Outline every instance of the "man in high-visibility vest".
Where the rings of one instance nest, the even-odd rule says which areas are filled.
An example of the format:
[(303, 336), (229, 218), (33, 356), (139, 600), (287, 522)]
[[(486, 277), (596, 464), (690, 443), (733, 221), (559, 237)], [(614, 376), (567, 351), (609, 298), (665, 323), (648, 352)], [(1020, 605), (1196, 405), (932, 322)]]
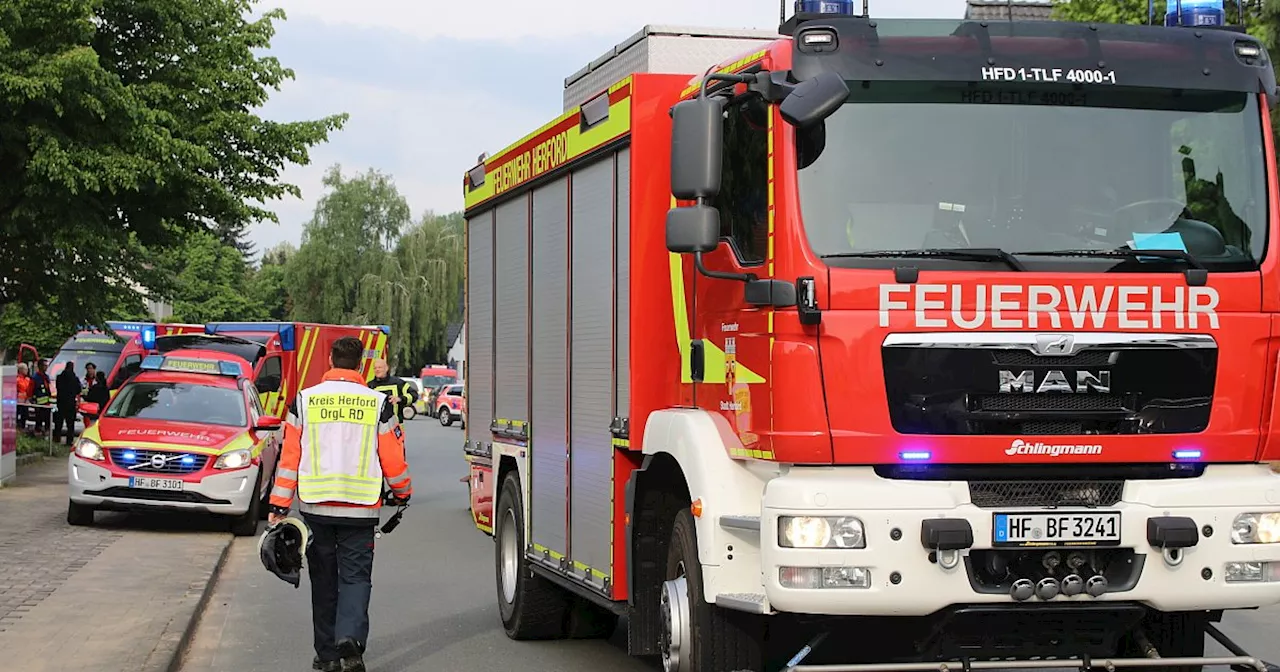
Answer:
[(315, 657), (312, 668), (325, 671), (364, 672), (363, 656), (369, 633), (368, 605), (370, 599), (375, 537), (384, 483), (401, 503), (410, 500), (412, 485), (394, 406), (384, 393), (369, 388), (358, 370), (365, 350), (360, 340), (346, 336), (333, 343), (330, 355), (331, 368), (319, 384), (301, 391), (290, 408), (277, 475), (270, 499), (269, 524), (275, 525), (286, 517), (297, 493), (299, 511), (311, 530), (313, 540), (306, 554), (311, 586)]
[(404, 413), (406, 407), (415, 403), (418, 398), (416, 387), (412, 384), (398, 377), (391, 376), (388, 362), (384, 359), (380, 359), (374, 362), (374, 371), (375, 377), (367, 384), (371, 388), (386, 393), (395, 406), (398, 419), (402, 424), (405, 420)]

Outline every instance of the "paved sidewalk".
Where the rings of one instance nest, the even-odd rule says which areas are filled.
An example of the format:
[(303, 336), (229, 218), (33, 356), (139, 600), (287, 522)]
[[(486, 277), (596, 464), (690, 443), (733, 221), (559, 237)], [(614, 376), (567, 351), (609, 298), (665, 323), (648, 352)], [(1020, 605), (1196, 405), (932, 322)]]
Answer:
[(162, 672), (175, 668), (232, 539), (221, 521), (200, 518), (147, 516), (99, 513), (93, 527), (70, 527), (65, 521), (66, 509), (65, 460), (55, 459), (20, 469), (18, 485), (0, 490), (0, 648), (4, 668), (35, 672), (81, 669), (105, 672)]

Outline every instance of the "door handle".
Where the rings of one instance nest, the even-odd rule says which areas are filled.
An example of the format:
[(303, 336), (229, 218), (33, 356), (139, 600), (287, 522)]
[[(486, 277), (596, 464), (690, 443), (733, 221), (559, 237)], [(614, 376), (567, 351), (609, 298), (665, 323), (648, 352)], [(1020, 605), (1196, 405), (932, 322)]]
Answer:
[(704, 342), (701, 338), (691, 341), (690, 354), (690, 364), (691, 380), (694, 382), (702, 382), (704, 377), (705, 369), (705, 355)]

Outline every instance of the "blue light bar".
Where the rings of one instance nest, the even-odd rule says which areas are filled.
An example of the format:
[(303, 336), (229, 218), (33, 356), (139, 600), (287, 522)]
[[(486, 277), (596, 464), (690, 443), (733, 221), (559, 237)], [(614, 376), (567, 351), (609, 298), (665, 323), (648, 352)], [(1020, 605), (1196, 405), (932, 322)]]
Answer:
[(157, 334), (155, 325), (148, 325), (141, 330), (141, 343), (143, 347), (148, 350), (154, 349), (156, 345)]
[(165, 358), (161, 355), (149, 355), (141, 361), (140, 368), (143, 370), (160, 370)]
[(1202, 458), (1202, 451), (1195, 449), (1181, 449), (1173, 451), (1173, 456), (1175, 460), (1196, 460)]
[(837, 15), (856, 16), (853, 0), (795, 0), (795, 13), (835, 14)]
[(1225, 0), (1168, 0), (1165, 21), (1165, 26), (1197, 27), (1225, 25)]
[(903, 451), (899, 454), (900, 459), (906, 461), (927, 461), (931, 458), (931, 454), (929, 451), (915, 450)]
[(238, 362), (222, 361), (218, 363), (219, 369), (222, 375), (239, 377), (243, 375), (243, 368)]

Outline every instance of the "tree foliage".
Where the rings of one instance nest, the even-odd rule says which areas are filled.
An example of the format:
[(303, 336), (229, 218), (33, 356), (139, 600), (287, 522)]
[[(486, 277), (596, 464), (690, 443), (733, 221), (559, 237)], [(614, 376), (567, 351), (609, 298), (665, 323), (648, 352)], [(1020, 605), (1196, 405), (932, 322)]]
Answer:
[(71, 322), (100, 322), (114, 305), (143, 286), (165, 293), (173, 291), (148, 272), (149, 262), (180, 250), (192, 232), (210, 232), (226, 244), (239, 245), (249, 223), (277, 218), (263, 204), (299, 190), (279, 179), (285, 165), (308, 163), (308, 150), (343, 125), (345, 114), (287, 124), (264, 120), (254, 113), (292, 72), (274, 58), (256, 53), (268, 48), (280, 11), (249, 20), (250, 0), (10, 0), (0, 4), (0, 240), (0, 306), (56, 306), (61, 319)]
[(157, 261), (154, 271), (169, 275), (174, 291), (167, 298), (171, 301), (174, 316), (187, 323), (202, 323), (222, 321), (252, 321), (267, 318), (266, 309), (261, 302), (254, 301), (248, 290), (250, 283), (250, 269), (243, 256), (237, 248), (222, 241), (212, 233), (199, 231), (188, 234), (176, 254)]

